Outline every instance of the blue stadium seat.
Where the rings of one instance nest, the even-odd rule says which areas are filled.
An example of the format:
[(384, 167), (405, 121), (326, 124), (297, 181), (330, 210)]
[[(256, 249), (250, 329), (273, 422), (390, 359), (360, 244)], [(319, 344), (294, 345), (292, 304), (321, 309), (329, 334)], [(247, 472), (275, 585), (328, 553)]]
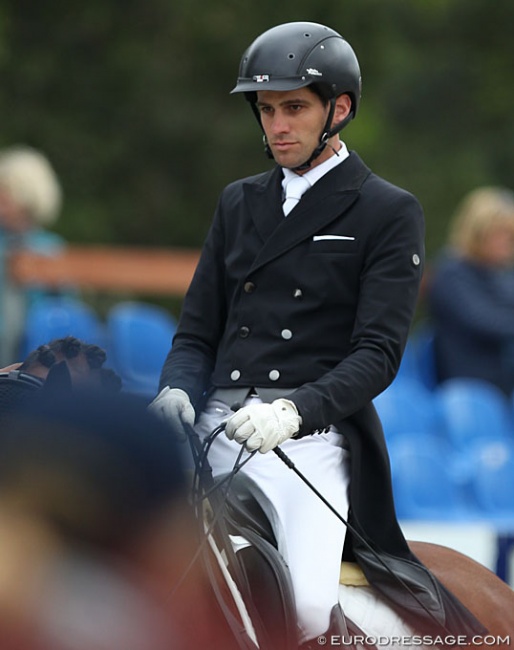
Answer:
[(408, 379), (404, 376), (398, 378), (384, 391), (374, 399), (374, 404), (381, 420), (386, 438), (389, 442), (399, 435), (408, 434), (418, 435), (423, 434), (436, 434), (441, 428), (440, 420), (439, 405), (430, 392), (419, 382), (414, 379)]
[(109, 338), (108, 349), (109, 360), (122, 379), (124, 390), (150, 397), (156, 396), (162, 366), (169, 351), (176, 328), (176, 322), (172, 315), (165, 309), (149, 303), (134, 301), (122, 301), (113, 306), (107, 316), (107, 330)]
[(510, 560), (514, 546), (514, 443), (510, 441), (497, 441), (489, 443), (477, 443), (473, 451), (475, 464), (468, 489), (470, 498), (473, 499), (477, 517), (488, 522), (497, 532), (497, 540), (495, 573), (508, 584), (512, 584), (512, 564)]
[(484, 442), (474, 445), (475, 470), (471, 479), (470, 488), (479, 512), (484, 516), (492, 520), (501, 527), (506, 524), (510, 524), (510, 530), (514, 530), (514, 441), (495, 441), (490, 443)]
[(454, 378), (445, 381), (439, 385), (435, 392), (435, 396), (439, 403), (439, 409), (443, 419), (444, 433), (450, 443), (457, 449), (468, 450), (470, 444), (481, 441), (488, 442), (492, 441), (514, 439), (514, 432), (507, 398), (498, 388), (486, 382), (476, 379)]
[(449, 465), (450, 448), (436, 436), (421, 436), (405, 435), (396, 437), (389, 446), (395, 503), (398, 517), (405, 520), (426, 520), (453, 521), (468, 519), (469, 513), (461, 489), (461, 485), (456, 479)]
[(413, 338), (409, 336), (405, 348), (395, 381), (402, 381), (404, 380), (409, 381), (413, 380), (417, 382), (420, 382), (419, 374), (418, 361), (416, 353), (415, 344)]
[(432, 328), (427, 323), (416, 327), (411, 334), (407, 342), (397, 376), (397, 380), (413, 380), (420, 383), (428, 390), (433, 391), (438, 384), (434, 335)]
[(86, 342), (104, 346), (105, 342), (105, 331), (101, 321), (94, 309), (78, 298), (66, 296), (46, 296), (40, 298), (29, 307), (26, 317), (24, 330), (20, 347), (20, 358), (24, 359), (31, 351), (55, 338), (60, 338), (70, 335), (80, 339)]
[(417, 326), (412, 336), (415, 357), (418, 370), (418, 375), (419, 379), (427, 389), (432, 391), (438, 386), (437, 365), (434, 332), (429, 325)]

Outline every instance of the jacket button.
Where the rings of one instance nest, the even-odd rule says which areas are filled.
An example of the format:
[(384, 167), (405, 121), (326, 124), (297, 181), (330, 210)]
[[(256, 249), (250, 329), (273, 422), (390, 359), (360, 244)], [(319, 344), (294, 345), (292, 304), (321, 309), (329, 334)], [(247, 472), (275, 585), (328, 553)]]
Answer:
[(281, 332), (281, 337), (286, 340), (290, 340), (292, 338), (293, 334), (291, 330), (289, 329), (283, 329)]
[(293, 296), (295, 299), (300, 299), (303, 297), (303, 293), (301, 289), (300, 288), (296, 288), (294, 291)]
[(256, 287), (254, 283), (250, 281), (249, 281), (245, 283), (243, 288), (244, 288), (245, 293), (249, 294), (254, 292), (254, 291)]
[(236, 369), (231, 372), (230, 377), (232, 381), (236, 381), (240, 379), (241, 374), (239, 370)]
[(271, 381), (277, 381), (280, 377), (280, 373), (278, 370), (274, 369), (270, 371), (268, 376)]
[(249, 336), (250, 332), (250, 328), (246, 326), (242, 326), (239, 330), (239, 337), (242, 338), (246, 338)]

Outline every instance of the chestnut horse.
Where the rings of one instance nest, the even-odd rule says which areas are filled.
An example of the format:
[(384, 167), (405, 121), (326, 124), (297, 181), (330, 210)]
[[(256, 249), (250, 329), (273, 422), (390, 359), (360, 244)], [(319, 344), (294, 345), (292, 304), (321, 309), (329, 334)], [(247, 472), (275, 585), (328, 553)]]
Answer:
[(491, 635), (497, 635), (502, 637), (509, 636), (514, 644), (514, 591), (503, 581), (487, 568), (469, 557), (453, 549), (436, 544), (416, 541), (409, 541), (409, 546), (412, 551), (421, 561), (440, 581), (445, 587), (451, 591), (488, 630)]
[[(502, 580), (487, 568), (466, 555), (448, 547), (431, 543), (416, 541), (408, 541), (411, 551), (449, 591), (453, 593), (487, 630), (489, 635), (483, 644), (498, 647), (510, 647), (514, 639), (514, 591)], [(238, 483), (238, 489), (233, 491), (240, 495), (234, 501), (225, 495), (221, 500), (231, 504), (228, 511), (223, 507), (221, 520), (230, 525), (234, 525), (231, 535), (242, 535), (253, 544), (251, 537), (263, 535), (265, 540), (269, 529), (269, 522), (264, 514), (263, 503), (257, 504), (252, 495), (248, 496), (243, 483)], [(270, 606), (268, 602), (272, 597), (267, 586), (272, 583), (263, 581), (264, 567), (257, 564), (254, 568), (254, 573), (247, 573), (243, 580), (261, 584), (260, 588), (265, 590), (264, 607)], [(227, 586), (224, 574), (226, 566), (221, 567), (221, 561), (215, 569), (218, 588), (221, 582), (225, 591)], [(221, 547), (219, 555), (224, 556), (227, 550), (233, 547), (227, 536)], [(235, 599), (243, 600), (243, 611), (249, 605), (244, 614), (252, 611), (254, 603), (245, 603), (239, 591)], [(286, 626), (285, 631), (280, 638), (290, 639), (291, 628)], [(279, 643), (269, 646), (276, 650), (283, 647), (292, 647), (289, 641), (286, 646)], [(264, 555), (269, 559), (270, 538), (267, 539), (268, 549)], [(239, 473), (233, 484), (233, 488), (242, 477)], [(374, 600), (373, 590), (368, 587), (367, 591)], [(492, 643), (493, 637), (497, 637), (500, 641)], [(360, 628), (359, 622), (355, 617), (354, 623)], [(236, 578), (234, 585), (236, 592), (238, 587)], [(228, 572), (230, 578), (231, 568), (229, 563)], [(232, 591), (229, 599), (235, 597)], [(233, 555), (233, 551), (229, 551), (228, 555)], [(367, 631), (362, 624), (363, 632)], [(249, 538), (246, 533), (252, 533)], [(274, 552), (279, 555), (275, 547)], [(275, 565), (275, 577), (277, 572)]]
[[(488, 569), (471, 558), (451, 548), (431, 543), (416, 541), (408, 541), (412, 551), (446, 588), (450, 590), (488, 630), (488, 635), (482, 644), (496, 648), (510, 648), (514, 638), (514, 591), (503, 581)], [(235, 604), (241, 594), (234, 595), (234, 590), (229, 588), (226, 574), (214, 560), (211, 569), (217, 583), (216, 590), (223, 594), (223, 600), (230, 610), (228, 615), (232, 620), (239, 619), (239, 632), (227, 624), (227, 609), (220, 608), (218, 600), (212, 598), (206, 583), (195, 599), (196, 605), (203, 613), (194, 625), (195, 633), (199, 633), (198, 620), (204, 620), (204, 636), (215, 642), (213, 646), (228, 650), (238, 650), (258, 647), (252, 643), (250, 636), (243, 640), (246, 635), (241, 615), (241, 607)], [(293, 647), (280, 637), (275, 638), (271, 646), (264, 643), (265, 648), (271, 647), (275, 650)], [(244, 614), (248, 615), (245, 606), (243, 605)], [(363, 633), (370, 632), (364, 628)], [(493, 637), (499, 640), (493, 642)]]

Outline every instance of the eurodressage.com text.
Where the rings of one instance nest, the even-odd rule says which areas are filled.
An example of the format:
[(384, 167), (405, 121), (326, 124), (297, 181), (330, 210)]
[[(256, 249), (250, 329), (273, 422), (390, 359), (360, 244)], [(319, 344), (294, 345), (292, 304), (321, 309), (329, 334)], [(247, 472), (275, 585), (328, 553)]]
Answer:
[(350, 637), (338, 635), (333, 635), (329, 637), (322, 636), (318, 637), (317, 641), (319, 646), (347, 646), (360, 644), (379, 647), (384, 646), (393, 646), (416, 647), (425, 646), (434, 647), (457, 646), (486, 646), (488, 647), (505, 645), (510, 647), (510, 634), (504, 637), (491, 635), (469, 637), (464, 635), (454, 636), (450, 635), (446, 636), (431, 636), (425, 635), (421, 636), (417, 635), (407, 636), (377, 636), (357, 635)]

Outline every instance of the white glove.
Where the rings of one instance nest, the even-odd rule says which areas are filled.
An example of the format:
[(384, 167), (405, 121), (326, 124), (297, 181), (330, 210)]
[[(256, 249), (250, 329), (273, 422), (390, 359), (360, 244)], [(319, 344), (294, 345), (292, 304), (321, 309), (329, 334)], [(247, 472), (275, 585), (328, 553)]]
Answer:
[(226, 436), (230, 439), (235, 439), (240, 445), (244, 443), (248, 451), (258, 450), (262, 453), (266, 453), (298, 432), (302, 421), (294, 403), (285, 399), (278, 399), (270, 404), (265, 403), (249, 405), (240, 409), (227, 420), (225, 431)]
[(166, 386), (150, 404), (148, 408), (151, 412), (164, 421), (169, 423), (174, 430), (181, 433), (185, 433), (184, 424), (193, 426), (195, 421), (195, 411), (186, 392), (181, 389)]

